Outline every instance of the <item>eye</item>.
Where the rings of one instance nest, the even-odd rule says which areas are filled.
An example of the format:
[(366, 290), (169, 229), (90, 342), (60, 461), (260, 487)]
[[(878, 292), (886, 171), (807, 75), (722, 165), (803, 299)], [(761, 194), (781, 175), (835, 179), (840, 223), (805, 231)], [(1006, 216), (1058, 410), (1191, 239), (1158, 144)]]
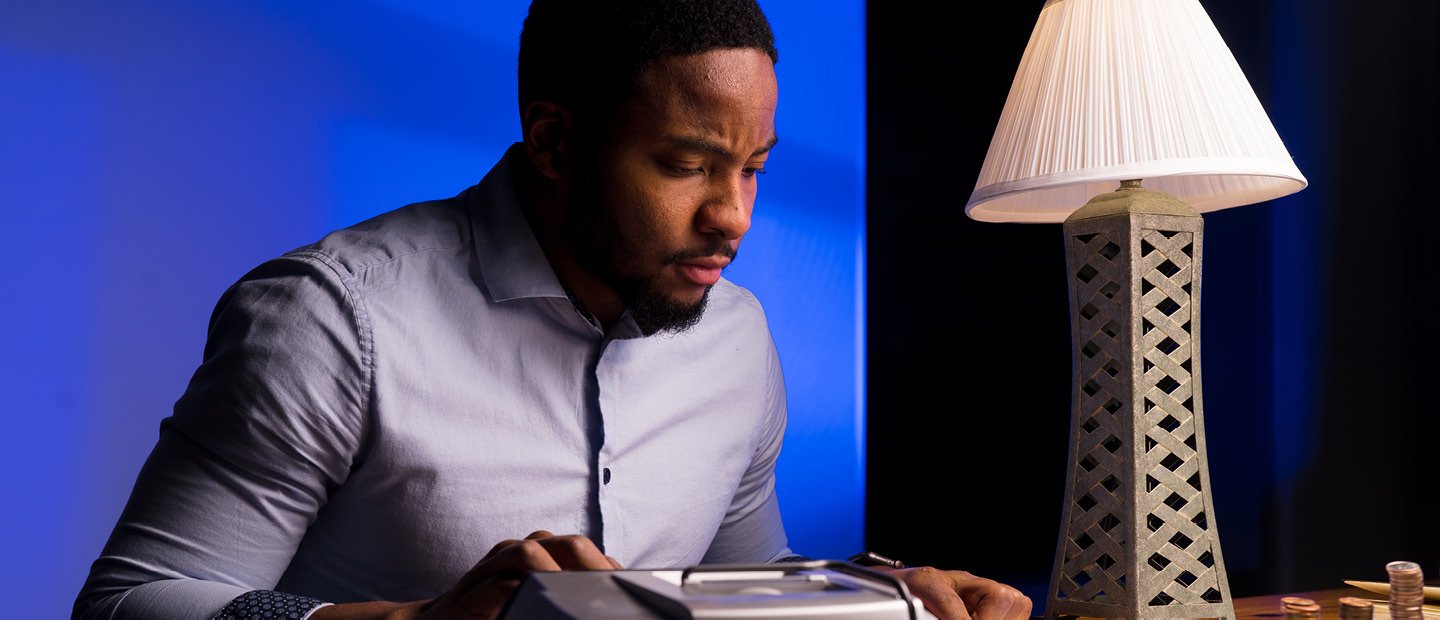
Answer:
[(704, 173), (704, 169), (700, 167), (693, 167), (679, 166), (664, 162), (660, 162), (660, 166), (669, 173), (678, 176), (689, 176), (700, 175)]
[(761, 167), (747, 167), (742, 170), (742, 176), (749, 178), (753, 177), (757, 175), (764, 174), (768, 171)]

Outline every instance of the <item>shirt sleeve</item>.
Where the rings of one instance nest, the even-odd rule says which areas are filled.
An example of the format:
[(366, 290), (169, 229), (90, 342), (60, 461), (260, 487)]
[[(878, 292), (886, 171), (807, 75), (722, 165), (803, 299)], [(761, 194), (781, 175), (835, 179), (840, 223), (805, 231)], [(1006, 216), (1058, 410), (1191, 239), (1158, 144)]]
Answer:
[(795, 554), (788, 548), (775, 488), (775, 466), (780, 452), (786, 425), (786, 395), (780, 363), (772, 340), (767, 339), (768, 347), (765, 388), (767, 409), (756, 452), (749, 467), (741, 480), (726, 516), (702, 561), (706, 563), (767, 563)]
[(331, 489), (344, 483), (364, 444), (371, 376), (369, 324), (347, 273), (321, 255), (299, 253), (270, 261), (248, 274), (222, 296), (211, 319), (203, 360), (169, 418), (162, 422), (159, 440), (140, 472), (128, 502), (75, 602), (75, 618), (211, 618), (246, 592), (271, 589), (278, 582)]

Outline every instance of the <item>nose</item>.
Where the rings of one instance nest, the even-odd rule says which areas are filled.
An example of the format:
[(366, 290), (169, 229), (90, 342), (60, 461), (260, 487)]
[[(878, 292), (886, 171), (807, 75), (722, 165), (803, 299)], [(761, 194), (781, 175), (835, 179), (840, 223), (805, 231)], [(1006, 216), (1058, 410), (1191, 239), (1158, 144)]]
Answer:
[(755, 195), (755, 185), (753, 179), (738, 175), (725, 178), (713, 178), (707, 185), (707, 194), (696, 216), (696, 229), (704, 235), (716, 235), (727, 240), (738, 240), (749, 230)]

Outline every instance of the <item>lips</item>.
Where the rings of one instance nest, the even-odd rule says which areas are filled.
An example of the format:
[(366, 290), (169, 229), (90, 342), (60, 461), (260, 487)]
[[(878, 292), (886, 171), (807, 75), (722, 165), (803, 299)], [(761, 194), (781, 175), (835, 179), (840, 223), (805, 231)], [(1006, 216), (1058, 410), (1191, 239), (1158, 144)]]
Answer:
[(720, 279), (723, 268), (728, 264), (728, 260), (717, 258), (689, 260), (678, 263), (679, 270), (686, 279), (697, 285), (704, 286), (714, 285)]

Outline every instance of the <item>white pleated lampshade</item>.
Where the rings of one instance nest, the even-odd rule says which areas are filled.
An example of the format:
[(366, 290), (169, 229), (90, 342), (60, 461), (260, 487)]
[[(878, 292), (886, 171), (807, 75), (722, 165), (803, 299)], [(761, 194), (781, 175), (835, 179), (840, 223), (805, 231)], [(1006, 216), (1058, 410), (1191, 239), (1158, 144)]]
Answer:
[(981, 221), (1060, 222), (1097, 194), (1115, 190), (1119, 180), (1141, 179), (1146, 189), (1168, 192), (1202, 212), (1255, 203), (1297, 192), (1307, 185), (1226, 44), (1197, 0), (1048, 0), (1026, 47), (966, 213)]

